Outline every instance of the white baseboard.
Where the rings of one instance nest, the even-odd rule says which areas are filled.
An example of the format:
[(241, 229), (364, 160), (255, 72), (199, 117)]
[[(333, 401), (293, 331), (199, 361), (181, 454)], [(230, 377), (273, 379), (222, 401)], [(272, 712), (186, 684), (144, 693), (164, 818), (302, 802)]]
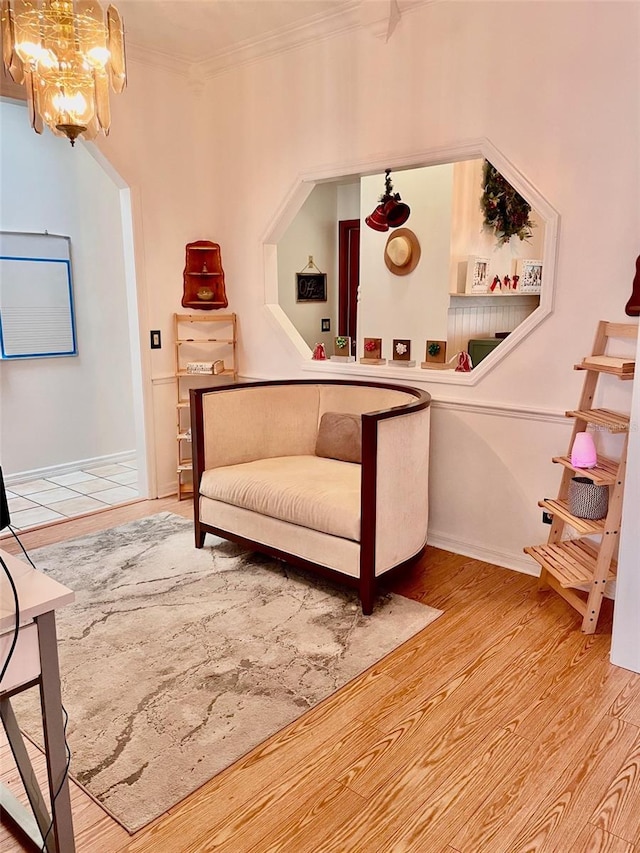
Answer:
[[(521, 555), (506, 551), (486, 547), (475, 543), (463, 542), (456, 538), (436, 532), (428, 531), (427, 544), (431, 546), (496, 565), (538, 578), (540, 574), (540, 566), (525, 554)], [(616, 581), (614, 580), (606, 583), (604, 594), (606, 598), (615, 599)], [(588, 586), (584, 585), (575, 588), (589, 592)]]
[(157, 493), (157, 498), (164, 498), (174, 496), (176, 496), (178, 491), (178, 485), (177, 480), (175, 480), (162, 484), (158, 484)]
[(540, 574), (539, 565), (526, 555), (484, 546), (477, 543), (462, 541), (458, 538), (434, 531), (429, 530), (427, 540), (429, 545), (496, 565), (536, 577)]
[(137, 457), (135, 449), (88, 459), (78, 460), (68, 463), (20, 472), (4, 476), (5, 483), (8, 487), (12, 484), (24, 482), (30, 480), (43, 479), (58, 476), (80, 470), (127, 462), (135, 462)]

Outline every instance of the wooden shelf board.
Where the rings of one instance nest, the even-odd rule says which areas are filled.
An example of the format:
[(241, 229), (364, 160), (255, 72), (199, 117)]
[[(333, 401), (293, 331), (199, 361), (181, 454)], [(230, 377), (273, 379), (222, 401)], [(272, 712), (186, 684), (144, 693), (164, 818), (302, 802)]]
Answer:
[(622, 413), (616, 412), (606, 409), (595, 409), (573, 410), (565, 412), (566, 417), (575, 418), (596, 425), (602, 426), (613, 432), (628, 431), (630, 420), (630, 416)]
[[(531, 556), (558, 581), (561, 587), (566, 588), (592, 583), (596, 565), (597, 552), (590, 543), (580, 539), (575, 539), (535, 546), (527, 546), (524, 551)], [(615, 565), (611, 565), (606, 580), (613, 580), (615, 576)]]
[(233, 338), (209, 338), (205, 339), (204, 338), (200, 339), (180, 339), (175, 341), (176, 345), (189, 344), (219, 343), (224, 344), (233, 344), (234, 342)]
[(224, 314), (212, 316), (185, 314), (176, 314), (176, 319), (181, 322), (207, 323), (208, 322), (226, 322), (228, 323), (235, 322), (236, 318), (235, 313), (230, 313), (228, 314)]
[(196, 302), (197, 301), (188, 302), (186, 306), (191, 308), (196, 309), (200, 308), (205, 309), (205, 308), (210, 309), (217, 307), (226, 307), (227, 303), (223, 301), (209, 301), (201, 300)]
[(183, 462), (178, 465), (177, 472), (179, 473), (187, 471), (192, 471), (192, 462), (185, 462), (187, 461)]
[(573, 471), (579, 476), (590, 478), (595, 485), (611, 485), (615, 483), (617, 478), (619, 466), (619, 461), (606, 458), (598, 455), (597, 464), (594, 468), (584, 469), (573, 466), (569, 456), (564, 456), (560, 457), (553, 457), (553, 462), (558, 463)]
[(178, 433), (177, 436), (177, 440), (183, 441), (187, 441), (191, 442), (192, 438), (190, 434), (184, 433)]
[(183, 409), (187, 408), (187, 410), (190, 406), (190, 402), (188, 400), (186, 401), (180, 401), (176, 404), (178, 409)]
[(541, 500), (538, 505), (554, 515), (559, 516), (579, 533), (583, 535), (602, 534), (604, 531), (605, 519), (595, 520), (580, 518), (571, 514), (566, 501), (553, 499)]
[(235, 371), (231, 368), (227, 368), (215, 374), (213, 373), (190, 372), (185, 370), (181, 370), (177, 371), (175, 375), (178, 377), (186, 377), (215, 378), (226, 375), (234, 375)]
[(617, 376), (622, 379), (631, 379), (634, 377), (635, 363), (634, 359), (602, 355), (595, 355), (586, 357), (581, 364), (574, 365), (574, 369), (579, 370), (586, 370), (613, 375)]

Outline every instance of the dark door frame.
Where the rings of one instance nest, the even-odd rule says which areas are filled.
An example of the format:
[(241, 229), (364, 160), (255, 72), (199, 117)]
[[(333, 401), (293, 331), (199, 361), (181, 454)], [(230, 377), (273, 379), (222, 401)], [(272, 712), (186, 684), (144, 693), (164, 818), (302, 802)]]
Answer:
[(339, 290), (338, 313), (338, 334), (351, 337), (351, 354), (356, 356), (357, 308), (357, 297), (359, 281), (359, 255), (360, 219), (351, 219), (339, 221), (339, 237), (338, 248), (339, 258), (338, 281)]

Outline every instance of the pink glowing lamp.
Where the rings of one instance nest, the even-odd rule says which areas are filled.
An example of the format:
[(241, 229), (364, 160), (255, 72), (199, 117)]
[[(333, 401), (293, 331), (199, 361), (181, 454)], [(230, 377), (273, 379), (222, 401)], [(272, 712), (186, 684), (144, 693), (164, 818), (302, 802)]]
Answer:
[(571, 465), (575, 468), (579, 468), (586, 469), (595, 467), (597, 464), (597, 457), (595, 445), (592, 436), (586, 432), (578, 432), (575, 437), (571, 452)]

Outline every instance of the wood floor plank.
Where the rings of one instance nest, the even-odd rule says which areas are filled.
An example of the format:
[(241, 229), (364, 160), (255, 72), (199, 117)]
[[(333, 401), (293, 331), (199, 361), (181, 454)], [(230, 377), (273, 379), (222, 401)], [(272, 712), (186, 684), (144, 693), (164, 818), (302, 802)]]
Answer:
[[(188, 518), (193, 518), (193, 510), (191, 501), (178, 502), (174, 497), (155, 500), (142, 500), (135, 503), (103, 510), (77, 518), (70, 519), (31, 530), (17, 532), (22, 543), (27, 550), (31, 550), (86, 535), (158, 513), (169, 511)], [(5, 531), (0, 536), (0, 548), (11, 554), (20, 554), (21, 550), (11, 533)]]
[(613, 835), (600, 828), (587, 824), (567, 853), (634, 853), (634, 846), (628, 842)]
[[(487, 730), (505, 724), (519, 707), (535, 700), (536, 693), (531, 699), (532, 675), (539, 671), (542, 682), (534, 681), (535, 689), (544, 690), (562, 667), (564, 656), (558, 652), (568, 643), (571, 650), (582, 643), (581, 635), (561, 633), (550, 637), (536, 637), (533, 632), (528, 632), (527, 666), (517, 666), (524, 652), (511, 639), (520, 633), (517, 626), (450, 681), (443, 689), (432, 695), (412, 713), (399, 720), (395, 728), (351, 766), (339, 780), (362, 796), (369, 796), (396, 773), (423, 754), (425, 744), (429, 744), (429, 764), (441, 763), (446, 767), (459, 752), (466, 753), (480, 744)], [(369, 724), (379, 726), (377, 709), (374, 705), (367, 718)]]
[[(209, 849), (224, 853), (394, 853), (393, 847), (381, 845), (380, 838), (423, 853), (516, 853), (511, 843), (551, 808), (568, 830), (567, 836), (551, 832), (541, 850), (557, 853), (640, 853), (632, 840), (640, 836), (640, 809), (636, 804), (635, 743), (616, 735), (598, 754), (593, 735), (605, 722), (629, 730), (640, 722), (640, 677), (609, 664), (611, 604), (605, 604), (595, 637), (581, 635), (579, 615), (556, 595), (537, 593), (537, 579), (430, 547), (422, 562), (392, 582), (392, 590), (446, 610), (444, 616), (386, 659), (232, 766), (131, 837), (79, 788), (71, 787), (79, 853), (205, 853)], [(191, 501), (143, 501), (21, 535), (30, 550), (167, 510), (191, 518)], [(362, 778), (371, 773), (370, 787), (352, 790), (341, 783), (351, 767), (362, 765)], [(5, 853), (26, 853), (27, 848), (0, 826), (0, 849)], [(0, 745), (2, 779), (13, 776)], [(17, 544), (4, 538), (0, 547), (18, 549)]]
[(631, 723), (640, 727), (640, 675), (633, 675), (630, 679), (627, 687), (620, 696), (617, 697), (609, 712), (613, 716), (619, 717)]
[(551, 790), (520, 831), (509, 848), (510, 853), (548, 853), (570, 847), (578, 837), (585, 824), (585, 814), (589, 814), (593, 803), (600, 800), (632, 747), (638, 735), (638, 728), (617, 718), (605, 717), (599, 725), (591, 743), (577, 764), (566, 769)]
[(384, 849), (398, 853), (422, 853), (450, 842), (457, 829), (467, 821), (476, 811), (477, 803), (487, 797), (501, 778), (524, 760), (529, 744), (504, 729), (497, 729), (460, 769), (435, 790), (426, 802), (404, 821), (401, 831), (385, 841)]
[[(537, 806), (553, 787), (562, 773), (579, 762), (593, 739), (596, 728), (602, 724), (602, 717), (595, 716), (577, 720), (570, 711), (567, 719), (559, 718), (556, 725), (548, 730), (545, 737), (533, 742), (523, 741), (529, 745), (519, 766), (498, 780), (489, 795), (452, 838), (452, 843), (463, 853), (474, 853), (482, 849), (509, 850), (521, 826), (530, 818)], [(583, 816), (586, 823), (589, 810)]]
[[(494, 639), (487, 626), (499, 620), (501, 630), (508, 628), (509, 620), (504, 614), (512, 614), (512, 622), (517, 621), (520, 604), (531, 590), (530, 585), (521, 574), (511, 583), (501, 585), (500, 594), (494, 594), (494, 588), (489, 592), (485, 589), (486, 599), (478, 589), (475, 593), (469, 592), (470, 602), (456, 611), (446, 612), (424, 632), (411, 640), (394, 656), (394, 661), (387, 671), (390, 676), (400, 682), (415, 678), (417, 669), (424, 664), (425, 657), (437, 658), (442, 671), (446, 671), (450, 663), (458, 659), (460, 666)], [(467, 626), (464, 632), (457, 630), (462, 622)], [(516, 576), (511, 571), (503, 574)], [(474, 620), (476, 614), (482, 618)]]
[(589, 819), (590, 823), (605, 831), (634, 844), (640, 844), (640, 828), (637, 823), (640, 812), (640, 729), (639, 735), (608, 788), (596, 806)]
[[(84, 789), (71, 778), (69, 786), (77, 850), (81, 850), (87, 845), (99, 845), (98, 849), (103, 853), (117, 853), (130, 838), (129, 834), (100, 807), (87, 793)], [(27, 808), (28, 800), (4, 733), (3, 728), (0, 732), (1, 749), (0, 754), (0, 765), (2, 769), (2, 780), (9, 788), (11, 793)], [(48, 807), (49, 799), (46, 765), (46, 759), (42, 751), (26, 738), (25, 744), (37, 779)], [(0, 850), (13, 850), (13, 833), (6, 827), (7, 840), (0, 835)], [(23, 850), (20, 845), (15, 850)]]
[[(216, 853), (263, 853), (308, 853), (312, 851), (321, 851), (342, 824), (354, 818), (362, 809), (365, 803), (361, 797), (333, 780), (324, 785), (319, 793), (304, 802), (292, 812), (283, 815), (279, 808), (269, 813), (264, 812), (251, 828), (233, 837), (228, 843), (215, 846)], [(274, 840), (267, 842), (261, 841), (266, 837)]]
[(613, 703), (626, 687), (631, 676), (628, 671), (609, 665), (599, 665), (597, 660), (584, 669), (574, 666), (559, 679), (548, 686), (539, 700), (528, 706), (523, 705), (522, 711), (509, 724), (513, 730), (523, 737), (533, 740), (540, 736), (560, 713), (565, 715), (568, 708), (572, 708), (579, 717), (586, 712), (604, 714), (606, 707)]
[[(371, 712), (369, 722), (387, 733), (398, 726), (408, 710), (418, 709), (451, 679), (451, 670), (455, 672), (454, 678), (471, 676), (485, 661), (505, 651), (521, 660), (523, 651), (518, 649), (518, 638), (525, 634), (531, 613), (538, 614), (538, 604), (521, 603), (517, 611), (500, 621), (499, 628), (488, 632), (485, 627), (483, 634), (473, 633), (472, 639), (452, 628), (448, 638), (444, 635), (441, 646), (436, 639), (426, 650), (420, 667), (414, 666), (414, 675), (388, 695)], [(557, 635), (564, 638), (571, 630), (573, 616), (561, 610), (557, 626)], [(392, 664), (388, 670), (397, 678), (398, 668)], [(531, 646), (528, 640), (522, 643), (528, 651)], [(402, 648), (394, 658), (401, 659), (403, 654)], [(430, 665), (430, 660), (437, 660), (437, 666)], [(431, 627), (435, 628), (444, 616)], [(489, 619), (494, 612), (490, 607)], [(442, 627), (446, 627), (446, 622), (442, 622)]]
[[(493, 565), (429, 547), (423, 563), (413, 568), (408, 572), (398, 577), (392, 586), (395, 592), (417, 600), (423, 600), (432, 606), (442, 609), (450, 609), (465, 597), (470, 604), (475, 601), (475, 596), (491, 595), (490, 589), (498, 590), (501, 586), (519, 586), (523, 589), (530, 587), (525, 575), (498, 569)], [(428, 579), (424, 579), (424, 565), (428, 565)]]
[[(362, 725), (355, 725), (344, 733), (326, 741), (323, 748), (316, 747), (313, 755), (295, 766), (284, 776), (280, 770), (277, 778), (266, 779), (258, 768), (254, 768), (253, 779), (245, 780), (248, 784), (240, 786), (235, 780), (233, 786), (222, 792), (214, 786), (202, 788), (192, 799), (190, 807), (174, 811), (145, 836), (134, 839), (127, 848), (127, 853), (151, 853), (168, 845), (167, 839), (177, 834), (182, 840), (184, 853), (198, 853), (210, 850), (230, 849), (255, 849), (256, 842), (263, 838), (266, 825), (273, 831), (289, 821), (289, 815), (295, 812), (305, 797), (318, 799), (333, 781), (332, 775), (337, 768), (346, 766), (358, 754), (377, 738), (377, 732)], [(194, 807), (198, 813), (198, 820), (193, 819)]]

